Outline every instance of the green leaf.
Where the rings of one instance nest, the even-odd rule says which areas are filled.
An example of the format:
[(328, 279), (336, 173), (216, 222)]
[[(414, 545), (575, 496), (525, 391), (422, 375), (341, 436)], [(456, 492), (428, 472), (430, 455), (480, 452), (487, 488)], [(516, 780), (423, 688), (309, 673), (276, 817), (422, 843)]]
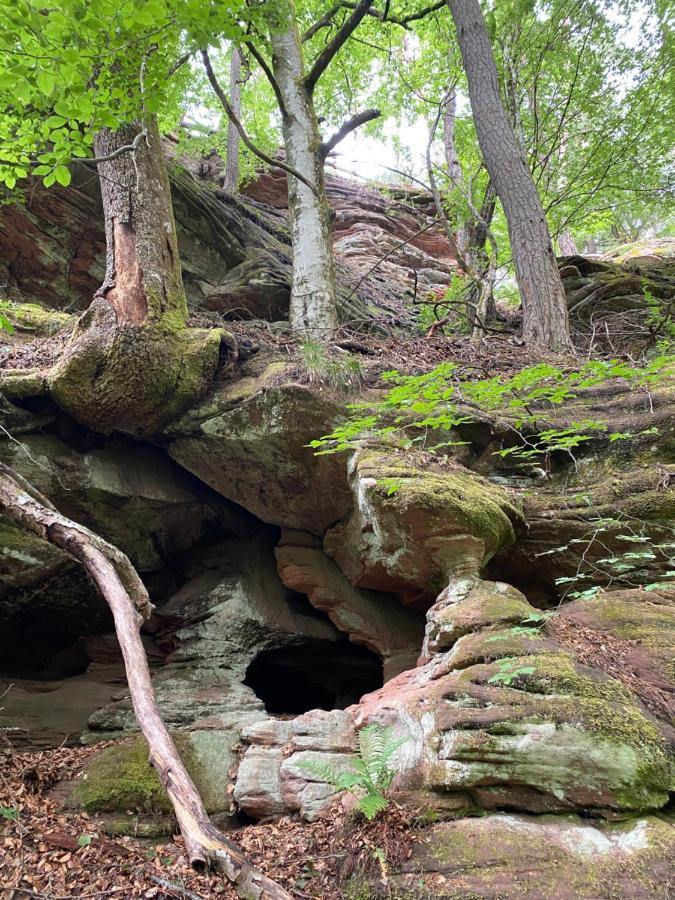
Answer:
[(61, 185), (65, 187), (69, 185), (71, 181), (71, 174), (68, 168), (64, 165), (60, 165), (55, 168), (54, 172), (54, 176), (57, 182)]
[(11, 322), (4, 314), (0, 312), (0, 331), (4, 331), (10, 334), (14, 332), (14, 327)]
[(12, 807), (0, 806), (0, 817), (9, 820), (18, 820), (18, 811)]
[(372, 820), (376, 815), (387, 807), (387, 801), (381, 794), (368, 794), (358, 801), (357, 806), (359, 810), (368, 820)]
[(92, 841), (92, 835), (88, 834), (83, 834), (78, 837), (77, 842), (79, 847), (86, 847), (90, 845)]
[(38, 87), (43, 94), (49, 96), (53, 93), (56, 81), (54, 76), (52, 73), (45, 70), (40, 70), (37, 75), (37, 83)]

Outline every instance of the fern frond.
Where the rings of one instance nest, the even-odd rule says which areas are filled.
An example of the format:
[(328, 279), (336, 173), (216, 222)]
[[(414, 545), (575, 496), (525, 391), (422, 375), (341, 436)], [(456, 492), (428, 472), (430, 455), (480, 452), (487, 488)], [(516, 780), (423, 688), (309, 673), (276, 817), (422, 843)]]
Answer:
[(328, 764), (313, 760), (304, 760), (294, 764), (296, 768), (302, 769), (316, 776), (317, 780), (325, 782), (338, 789), (346, 789), (339, 786), (341, 777), (344, 773), (340, 770), (334, 768)]
[(380, 794), (368, 794), (358, 800), (357, 807), (362, 814), (369, 820), (372, 820), (376, 815), (387, 807), (387, 799)]

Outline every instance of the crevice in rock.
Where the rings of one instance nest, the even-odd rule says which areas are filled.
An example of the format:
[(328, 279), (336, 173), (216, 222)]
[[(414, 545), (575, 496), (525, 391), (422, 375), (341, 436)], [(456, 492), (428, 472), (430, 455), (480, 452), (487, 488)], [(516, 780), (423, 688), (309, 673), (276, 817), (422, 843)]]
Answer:
[(343, 709), (357, 702), (365, 694), (380, 688), (383, 683), (382, 662), (378, 656), (365, 648), (346, 641), (334, 642), (307, 638), (301, 642), (279, 648), (264, 650), (249, 664), (244, 683), (251, 688), (263, 702), (268, 713), (279, 715), (297, 715), (313, 709)]

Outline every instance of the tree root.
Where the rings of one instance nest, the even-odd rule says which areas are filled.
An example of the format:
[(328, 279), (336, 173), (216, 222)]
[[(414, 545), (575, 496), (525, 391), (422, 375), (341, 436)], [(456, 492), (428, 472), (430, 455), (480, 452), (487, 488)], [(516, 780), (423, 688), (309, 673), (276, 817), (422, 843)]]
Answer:
[(118, 549), (85, 527), (61, 515), (50, 502), (10, 467), (0, 463), (0, 512), (18, 525), (55, 545), (80, 562), (99, 589), (114, 617), (116, 633), (123, 655), (130, 694), (137, 721), (149, 747), (150, 759), (172, 803), (191, 865), (198, 870), (213, 868), (223, 872), (233, 884), (239, 896), (248, 900), (290, 900), (290, 896), (284, 889), (253, 866), (238, 846), (227, 839), (211, 824), (199, 794), (182, 761), (159, 712), (154, 694), (147, 660), (140, 635), (140, 627), (150, 614), (152, 605), (144, 586), (127, 557)]

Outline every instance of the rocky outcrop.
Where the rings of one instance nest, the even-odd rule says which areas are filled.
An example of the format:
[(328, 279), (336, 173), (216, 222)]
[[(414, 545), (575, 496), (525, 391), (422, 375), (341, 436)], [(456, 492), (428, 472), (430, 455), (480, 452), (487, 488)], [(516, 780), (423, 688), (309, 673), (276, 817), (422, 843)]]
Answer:
[(242, 379), (224, 385), (167, 429), (168, 453), (183, 467), (222, 495), (246, 508), (264, 522), (290, 528), (305, 529), (319, 535), (346, 514), (352, 504), (346, 477), (346, 463), (343, 456), (315, 457), (308, 443), (318, 435), (326, 433), (340, 409), (335, 397), (320, 387), (297, 383), (284, 376), (289, 370), (283, 360), (259, 357)]
[(339, 630), (349, 635), (349, 639), (379, 654), (383, 661), (385, 681), (416, 664), (423, 635), (423, 620), (421, 615), (403, 607), (389, 594), (355, 588), (336, 565), (322, 550), (319, 542), (312, 534), (284, 529), (275, 552), (279, 574), (285, 586), (307, 595), (309, 602), (317, 609), (324, 611)]
[[(270, 183), (279, 180), (277, 172), (262, 177), (249, 193), (263, 202), (218, 190), (213, 175), (189, 160), (181, 160), (193, 173), (174, 163), (170, 175), (184, 283), (192, 310), (244, 320), (256, 317), (277, 321), (287, 318), (290, 290), (291, 254), (285, 211)], [(389, 319), (409, 318), (403, 303), (433, 288), (447, 286), (455, 267), (448, 246), (428, 209), (405, 196), (387, 201), (380, 192), (364, 188), (356, 190), (351, 182), (333, 177), (329, 181), (329, 196), (335, 208), (334, 231), (337, 257), (338, 295), (343, 319), (352, 320), (384, 313)], [(75, 167), (70, 187), (27, 185), (21, 202), (0, 206), (0, 280), (5, 298), (17, 301), (33, 301), (53, 309), (86, 309), (104, 276), (105, 245), (101, 204), (97, 183), (88, 172)]]
[[(578, 662), (579, 649), (542, 632), (544, 617), (511, 587), (470, 578), (455, 583), (429, 612), (423, 664), (397, 677), (350, 709), (352, 729), (374, 721), (391, 726), (406, 739), (399, 751), (394, 789), (426, 797), (431, 809), (445, 809), (448, 796), (454, 813), (507, 807), (537, 814), (581, 810), (609, 816), (659, 808), (666, 804), (673, 782), (672, 747), (675, 736), (669, 724), (594, 660), (592, 666)], [(248, 729), (243, 736), (251, 745), (244, 757), (247, 784), (255, 780), (256, 761), (264, 761), (266, 784), (275, 785), (268, 798), (278, 812), (280, 795), (288, 807), (310, 817), (320, 814), (330, 797), (306, 792), (305, 782), (322, 784), (321, 778), (297, 766), (305, 759), (306, 746), (296, 739), (296, 731), (283, 725)], [(343, 735), (345, 723), (331, 713), (319, 719), (304, 717), (303, 728), (320, 728), (325, 741), (311, 744), (314, 759), (336, 766), (344, 765), (345, 744), (329, 743), (338, 721)], [(237, 789), (245, 810), (251, 788)], [(262, 795), (255, 799), (256, 814), (266, 813)], [(663, 637), (655, 652), (657, 663), (666, 649)], [(660, 612), (675, 624), (671, 608)]]
[[(479, 897), (494, 900), (510, 897), (538, 900), (543, 896), (554, 896), (563, 900), (602, 897), (660, 899), (667, 888), (669, 862), (675, 849), (672, 825), (656, 817), (645, 817), (622, 823), (593, 823), (575, 816), (559, 818), (506, 814), (494, 814), (437, 824), (425, 829), (421, 841), (414, 846), (410, 859), (390, 879), (390, 891), (407, 900), (425, 900), (430, 897), (447, 900), (463, 897)], [(363, 891), (365, 896), (379, 897), (377, 886), (357, 879), (352, 883), (353, 894)]]
[(357, 452), (350, 463), (350, 480), (354, 501), (352, 514), (326, 534), (324, 546), (353, 584), (359, 587), (399, 592), (404, 603), (426, 609), (452, 577), (478, 572), (496, 551), (513, 542), (522, 520), (519, 512), (506, 493), (496, 486), (462, 468), (436, 466), (424, 457), (409, 456), (392, 459), (384, 452)]

